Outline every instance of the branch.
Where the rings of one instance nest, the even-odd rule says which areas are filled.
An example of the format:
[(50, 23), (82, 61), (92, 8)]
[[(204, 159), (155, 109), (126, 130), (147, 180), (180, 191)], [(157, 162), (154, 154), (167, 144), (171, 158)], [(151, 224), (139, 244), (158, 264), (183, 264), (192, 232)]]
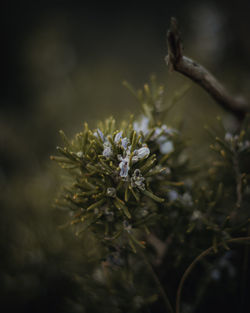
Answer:
[(206, 90), (223, 108), (231, 113), (241, 122), (250, 108), (249, 105), (245, 99), (231, 96), (220, 83), (216, 80), (214, 76), (202, 66), (196, 62), (189, 58), (183, 55), (183, 48), (178, 27), (177, 22), (175, 18), (171, 18), (170, 29), (167, 34), (168, 50), (168, 54), (165, 59), (170, 71), (175, 71), (179, 72), (188, 77)]
[[(184, 273), (179, 284), (177, 292), (176, 303), (176, 313), (180, 313), (180, 305), (181, 295), (184, 283), (196, 264), (202, 259), (214, 251), (214, 247), (212, 246), (210, 247), (204, 251), (197, 257), (194, 260), (188, 267)], [(226, 241), (226, 244), (230, 244), (244, 242), (242, 243), (249, 242), (250, 244), (250, 237), (240, 237), (236, 238), (230, 239)], [(221, 243), (217, 246), (221, 246), (224, 244), (222, 243)]]

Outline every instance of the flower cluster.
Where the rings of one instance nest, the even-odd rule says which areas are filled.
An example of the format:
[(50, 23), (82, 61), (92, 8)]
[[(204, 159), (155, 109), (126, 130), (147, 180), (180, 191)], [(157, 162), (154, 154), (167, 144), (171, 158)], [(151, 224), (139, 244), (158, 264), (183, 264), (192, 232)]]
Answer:
[[(57, 160), (62, 167), (70, 170), (71, 183), (67, 188), (67, 193), (62, 201), (58, 200), (59, 204), (73, 211), (73, 219), (70, 223), (77, 225), (79, 233), (87, 228), (101, 235), (103, 241), (113, 240), (125, 234), (132, 238), (131, 245), (134, 239), (133, 231), (141, 228), (145, 229), (153, 222), (149, 217), (161, 208), (161, 204), (168, 199), (166, 192), (159, 187), (163, 178), (170, 173), (166, 156), (175, 150), (172, 139), (176, 131), (164, 125), (158, 125), (154, 127), (150, 127), (148, 118), (143, 115), (139, 122), (133, 120), (128, 124), (123, 124), (122, 130), (116, 130), (115, 122), (113, 118), (108, 119), (95, 130), (91, 131), (86, 123), (83, 131), (77, 134), (73, 141), (69, 141), (61, 130), (61, 134), (65, 143), (65, 147), (57, 149), (61, 156), (53, 156), (52, 159)], [(157, 207), (151, 203), (158, 203)]]

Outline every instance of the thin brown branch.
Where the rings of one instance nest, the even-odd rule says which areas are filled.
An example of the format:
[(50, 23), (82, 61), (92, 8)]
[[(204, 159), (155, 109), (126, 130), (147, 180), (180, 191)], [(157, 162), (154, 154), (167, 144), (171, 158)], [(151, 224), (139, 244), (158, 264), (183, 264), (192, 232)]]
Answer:
[[(184, 273), (179, 284), (177, 292), (176, 303), (176, 313), (180, 313), (180, 305), (181, 295), (184, 283), (189, 275), (190, 274), (197, 263), (206, 256), (213, 252), (215, 247), (211, 246), (194, 259), (194, 260), (188, 267)], [(226, 244), (230, 244), (244, 242), (249, 242), (250, 244), (250, 237), (240, 237), (236, 238), (230, 239), (226, 241)], [(217, 246), (221, 246), (224, 244), (222, 243), (221, 243)]]
[(170, 71), (174, 70), (188, 77), (199, 85), (207, 91), (223, 108), (231, 113), (240, 121), (242, 121), (246, 114), (250, 109), (249, 103), (244, 99), (240, 97), (234, 97), (228, 93), (222, 85), (222, 84), (218, 82), (214, 76), (202, 66), (196, 62), (189, 58), (183, 55), (183, 49), (177, 22), (175, 18), (171, 18), (171, 22), (170, 29), (167, 34), (168, 50), (168, 54), (166, 57), (166, 62), (168, 66)]

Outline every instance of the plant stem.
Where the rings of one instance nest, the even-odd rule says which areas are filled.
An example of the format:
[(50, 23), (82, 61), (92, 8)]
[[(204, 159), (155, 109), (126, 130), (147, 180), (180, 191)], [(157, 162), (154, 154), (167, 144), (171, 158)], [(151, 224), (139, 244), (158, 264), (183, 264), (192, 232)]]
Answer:
[(174, 70), (188, 77), (204, 89), (226, 110), (230, 112), (241, 122), (244, 118), (246, 114), (250, 110), (248, 102), (244, 98), (234, 97), (227, 92), (223, 85), (219, 83), (213, 75), (202, 66), (196, 62), (189, 58), (183, 55), (183, 48), (178, 27), (177, 22), (175, 18), (171, 18), (171, 22), (170, 29), (167, 34), (168, 50), (168, 54), (166, 58), (166, 62), (171, 72)]
[(174, 313), (173, 307), (172, 306), (166, 293), (166, 292), (163, 287), (152, 266), (150, 262), (148, 260), (146, 256), (142, 250), (141, 247), (139, 250), (145, 264), (148, 268), (148, 269), (154, 280), (155, 284), (156, 284), (160, 294), (161, 294), (162, 298), (164, 301), (166, 309), (166, 311), (170, 313)]
[[(184, 273), (182, 277), (179, 285), (177, 290), (176, 305), (176, 313), (180, 313), (180, 305), (181, 295), (184, 283), (186, 280), (188, 276), (194, 267), (201, 259), (209, 254), (214, 251), (214, 250), (213, 246), (211, 246), (194, 259), (194, 260), (188, 267)], [(227, 244), (237, 243), (244, 242), (250, 242), (250, 236), (248, 237), (244, 237), (234, 238), (226, 241)], [(223, 243), (218, 244), (218, 246), (224, 245), (223, 244)]]

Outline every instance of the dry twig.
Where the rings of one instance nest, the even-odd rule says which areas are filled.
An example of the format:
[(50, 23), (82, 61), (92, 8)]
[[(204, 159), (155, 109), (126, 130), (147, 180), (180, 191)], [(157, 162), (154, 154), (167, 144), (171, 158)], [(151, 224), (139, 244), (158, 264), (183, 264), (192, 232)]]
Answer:
[(168, 50), (168, 54), (166, 57), (166, 62), (168, 66), (170, 71), (174, 70), (183, 74), (188, 77), (199, 85), (203, 88), (226, 110), (230, 112), (241, 122), (250, 108), (249, 105), (245, 99), (241, 97), (234, 97), (228, 93), (222, 85), (217, 81), (213, 75), (202, 66), (196, 62), (189, 58), (183, 55), (183, 48), (178, 27), (177, 22), (175, 18), (171, 18), (171, 22), (170, 29), (167, 34)]

